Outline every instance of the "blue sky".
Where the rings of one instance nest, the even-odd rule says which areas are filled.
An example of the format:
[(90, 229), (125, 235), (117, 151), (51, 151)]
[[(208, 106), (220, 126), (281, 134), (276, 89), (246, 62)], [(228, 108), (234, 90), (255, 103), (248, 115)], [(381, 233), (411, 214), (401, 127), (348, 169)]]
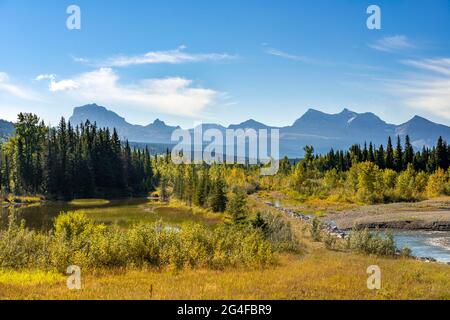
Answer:
[[(358, 112), (374, 112), (388, 122), (403, 123), (416, 114), (450, 126), (450, 1), (282, 1), (233, 0), (125, 1), (24, 1), (0, 0), (0, 118), (13, 120), (18, 111), (34, 112), (49, 122), (56, 123), (60, 116), (70, 117), (73, 107), (93, 102), (103, 105), (122, 115), (131, 123), (147, 124), (158, 118), (170, 123), (189, 127), (199, 121), (227, 124), (241, 122), (250, 118), (273, 125), (289, 125), (310, 107), (332, 113), (339, 112), (345, 107)], [(73, 3), (81, 8), (81, 30), (67, 30), (66, 25), (66, 8)], [(381, 30), (370, 30), (366, 27), (367, 7), (376, 3), (381, 9)]]

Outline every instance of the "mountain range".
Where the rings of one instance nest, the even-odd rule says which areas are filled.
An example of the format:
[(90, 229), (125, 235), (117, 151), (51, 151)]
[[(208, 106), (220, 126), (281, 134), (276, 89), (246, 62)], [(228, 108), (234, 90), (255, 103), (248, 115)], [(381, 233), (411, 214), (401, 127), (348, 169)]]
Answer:
[[(292, 157), (303, 157), (303, 146), (308, 145), (313, 145), (316, 151), (320, 153), (328, 152), (331, 148), (338, 149), (346, 149), (356, 143), (372, 142), (377, 145), (386, 145), (387, 139), (391, 135), (394, 144), (397, 135), (403, 138), (408, 134), (414, 147), (434, 146), (440, 135), (446, 140), (450, 142), (450, 127), (434, 123), (417, 115), (407, 122), (397, 125), (387, 123), (373, 113), (359, 113), (346, 109), (336, 114), (329, 114), (310, 108), (304, 115), (294, 121), (292, 125), (283, 127), (275, 127), (258, 122), (252, 119), (225, 127), (221, 125), (212, 123), (202, 125), (203, 130), (214, 128), (224, 133), (226, 129), (271, 129), (276, 128), (280, 130), (280, 154)], [(122, 138), (141, 143), (156, 143), (171, 144), (170, 138), (173, 131), (180, 126), (170, 126), (158, 119), (146, 126), (130, 124), (122, 117), (104, 107), (93, 104), (75, 108), (73, 114), (70, 118), (71, 123), (80, 123), (89, 120), (101, 127), (116, 128)]]
[[(424, 118), (417, 116), (400, 125), (389, 124), (373, 113), (359, 113), (346, 109), (336, 114), (329, 114), (310, 108), (304, 115), (294, 121), (292, 125), (283, 127), (274, 127), (251, 119), (244, 122), (226, 127), (212, 123), (202, 125), (203, 130), (214, 128), (225, 134), (225, 129), (280, 129), (280, 155), (286, 155), (292, 158), (303, 156), (303, 146), (308, 145), (313, 145), (317, 153), (326, 153), (332, 148), (336, 150), (345, 149), (356, 143), (372, 142), (377, 146), (381, 144), (386, 145), (387, 140), (390, 135), (394, 143), (397, 135), (404, 139), (406, 135), (410, 136), (412, 144), (416, 148), (435, 145), (438, 137), (442, 136), (445, 140), (450, 141), (450, 127), (432, 122)], [(116, 128), (121, 138), (140, 144), (173, 144), (170, 139), (172, 132), (181, 127), (177, 126), (170, 126), (158, 119), (145, 126), (128, 123), (125, 119), (116, 113), (96, 104), (91, 104), (74, 108), (73, 114), (69, 119), (72, 124), (78, 124), (86, 121), (95, 122), (100, 127)], [(13, 124), (6, 121), (0, 120), (0, 137), (10, 134), (13, 130)]]

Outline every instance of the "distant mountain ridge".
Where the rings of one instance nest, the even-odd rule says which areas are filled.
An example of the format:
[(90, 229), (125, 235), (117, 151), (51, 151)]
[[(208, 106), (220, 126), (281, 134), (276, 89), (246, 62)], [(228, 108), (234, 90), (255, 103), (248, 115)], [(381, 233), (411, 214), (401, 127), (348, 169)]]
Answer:
[[(389, 135), (394, 139), (398, 135), (404, 139), (406, 135), (410, 136), (412, 143), (417, 149), (425, 145), (430, 146), (435, 144), (439, 136), (450, 142), (450, 127), (432, 122), (424, 118), (417, 116), (400, 125), (389, 124), (373, 113), (359, 113), (346, 109), (336, 114), (329, 114), (310, 108), (304, 115), (294, 121), (292, 125), (280, 128), (280, 154), (292, 157), (303, 157), (303, 146), (308, 145), (313, 145), (316, 151), (320, 153), (328, 152), (331, 148), (336, 149), (346, 149), (356, 143), (372, 142), (377, 145), (385, 145)], [(171, 144), (171, 133), (180, 126), (170, 126), (158, 119), (146, 126), (130, 124), (122, 117), (104, 107), (93, 104), (74, 108), (73, 114), (69, 119), (73, 125), (87, 121), (96, 122), (99, 127), (116, 128), (122, 138), (139, 143), (158, 143)], [(212, 123), (202, 125), (203, 130), (214, 128), (223, 132), (227, 129), (268, 129), (276, 128), (252, 119), (226, 127)]]
[(0, 119), (0, 141), (7, 139), (14, 131), (14, 124), (11, 122)]
[(129, 124), (125, 119), (114, 112), (96, 104), (90, 104), (83, 106), (74, 108), (73, 114), (69, 120), (72, 124), (78, 124), (86, 122), (86, 120), (96, 123), (98, 127), (107, 127), (111, 129), (116, 128), (116, 129), (122, 138), (135, 142), (146, 143), (166, 143), (170, 142), (171, 135), (174, 130), (181, 127), (174, 127), (166, 125), (163, 121), (157, 119), (152, 123), (146, 126)]

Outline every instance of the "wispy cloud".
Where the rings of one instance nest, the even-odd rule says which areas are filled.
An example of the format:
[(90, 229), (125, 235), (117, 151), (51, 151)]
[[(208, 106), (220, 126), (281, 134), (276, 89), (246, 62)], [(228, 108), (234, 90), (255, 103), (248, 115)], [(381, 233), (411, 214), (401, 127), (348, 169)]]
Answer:
[(73, 90), (78, 88), (78, 85), (74, 80), (70, 79), (58, 81), (56, 81), (56, 75), (52, 74), (41, 74), (43, 75), (38, 75), (35, 80), (38, 81), (46, 80), (50, 80), (49, 89), (51, 92), (64, 91)]
[(407, 60), (401, 61), (405, 64), (408, 65), (425, 70), (434, 72), (439, 73), (446, 76), (450, 76), (450, 58), (439, 58), (437, 59), (432, 59), (418, 60), (420, 61), (414, 60)]
[[(175, 64), (190, 63), (208, 61), (218, 61), (235, 59), (237, 56), (224, 53), (189, 53), (185, 51), (186, 46), (181, 46), (176, 49), (164, 51), (151, 51), (141, 55), (121, 55), (110, 57), (104, 60), (95, 63), (95, 65), (102, 67), (123, 67), (136, 65), (153, 64)], [(76, 58), (82, 62), (90, 61), (88, 59), (80, 58)]]
[(386, 82), (391, 93), (400, 96), (405, 105), (428, 112), (435, 115), (450, 119), (450, 58), (435, 58), (437, 59), (414, 60), (407, 60), (402, 62), (415, 68), (415, 72), (401, 79), (390, 80)]
[(279, 57), (291, 60), (296, 61), (307, 63), (312, 63), (317, 62), (314, 60), (304, 56), (292, 54), (273, 48), (268, 48), (264, 51), (268, 54)]
[(104, 104), (117, 105), (128, 105), (147, 110), (156, 110), (165, 113), (177, 115), (192, 116), (196, 116), (204, 109), (212, 104), (221, 97), (221, 93), (214, 90), (194, 86), (193, 80), (177, 77), (158, 79), (145, 79), (135, 83), (126, 85), (119, 83), (120, 77), (112, 68), (101, 68), (90, 72), (83, 73), (72, 78), (57, 81), (55, 75), (44, 75), (38, 76), (41, 80), (46, 79), (50, 80), (49, 90), (55, 93), (67, 95), (73, 100), (94, 101)]
[(34, 101), (39, 101), (40, 99), (36, 93), (29, 89), (27, 89), (23, 87), (13, 83), (11, 81), (8, 74), (4, 72), (0, 72), (0, 91), (1, 91), (13, 97), (25, 100)]
[(70, 56), (73, 61), (75, 62), (84, 64), (89, 63), (89, 59), (83, 58), (84, 57), (79, 57), (71, 55), (72, 56)]
[(369, 47), (376, 50), (386, 52), (394, 52), (403, 51), (409, 49), (415, 48), (415, 47), (407, 37), (403, 35), (394, 35), (396, 36), (385, 37), (378, 40), (374, 43), (373, 44), (369, 44)]

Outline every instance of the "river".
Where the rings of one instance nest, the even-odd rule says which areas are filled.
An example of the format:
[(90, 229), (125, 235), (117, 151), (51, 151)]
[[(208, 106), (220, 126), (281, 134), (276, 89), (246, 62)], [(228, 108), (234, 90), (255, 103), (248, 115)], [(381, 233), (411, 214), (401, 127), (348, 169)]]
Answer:
[(450, 262), (450, 232), (446, 231), (445, 232), (439, 231), (407, 231), (395, 230), (393, 233), (396, 245), (399, 249), (406, 247), (411, 248), (413, 256), (433, 258), (441, 262)]
[[(412, 231), (400, 230), (392, 230), (397, 249), (401, 249), (407, 247), (411, 250), (413, 256), (425, 258), (432, 258), (440, 262), (450, 262), (450, 231), (426, 231), (416, 230)], [(274, 198), (271, 202), (275, 208), (282, 208), (282, 204), (280, 200)]]

